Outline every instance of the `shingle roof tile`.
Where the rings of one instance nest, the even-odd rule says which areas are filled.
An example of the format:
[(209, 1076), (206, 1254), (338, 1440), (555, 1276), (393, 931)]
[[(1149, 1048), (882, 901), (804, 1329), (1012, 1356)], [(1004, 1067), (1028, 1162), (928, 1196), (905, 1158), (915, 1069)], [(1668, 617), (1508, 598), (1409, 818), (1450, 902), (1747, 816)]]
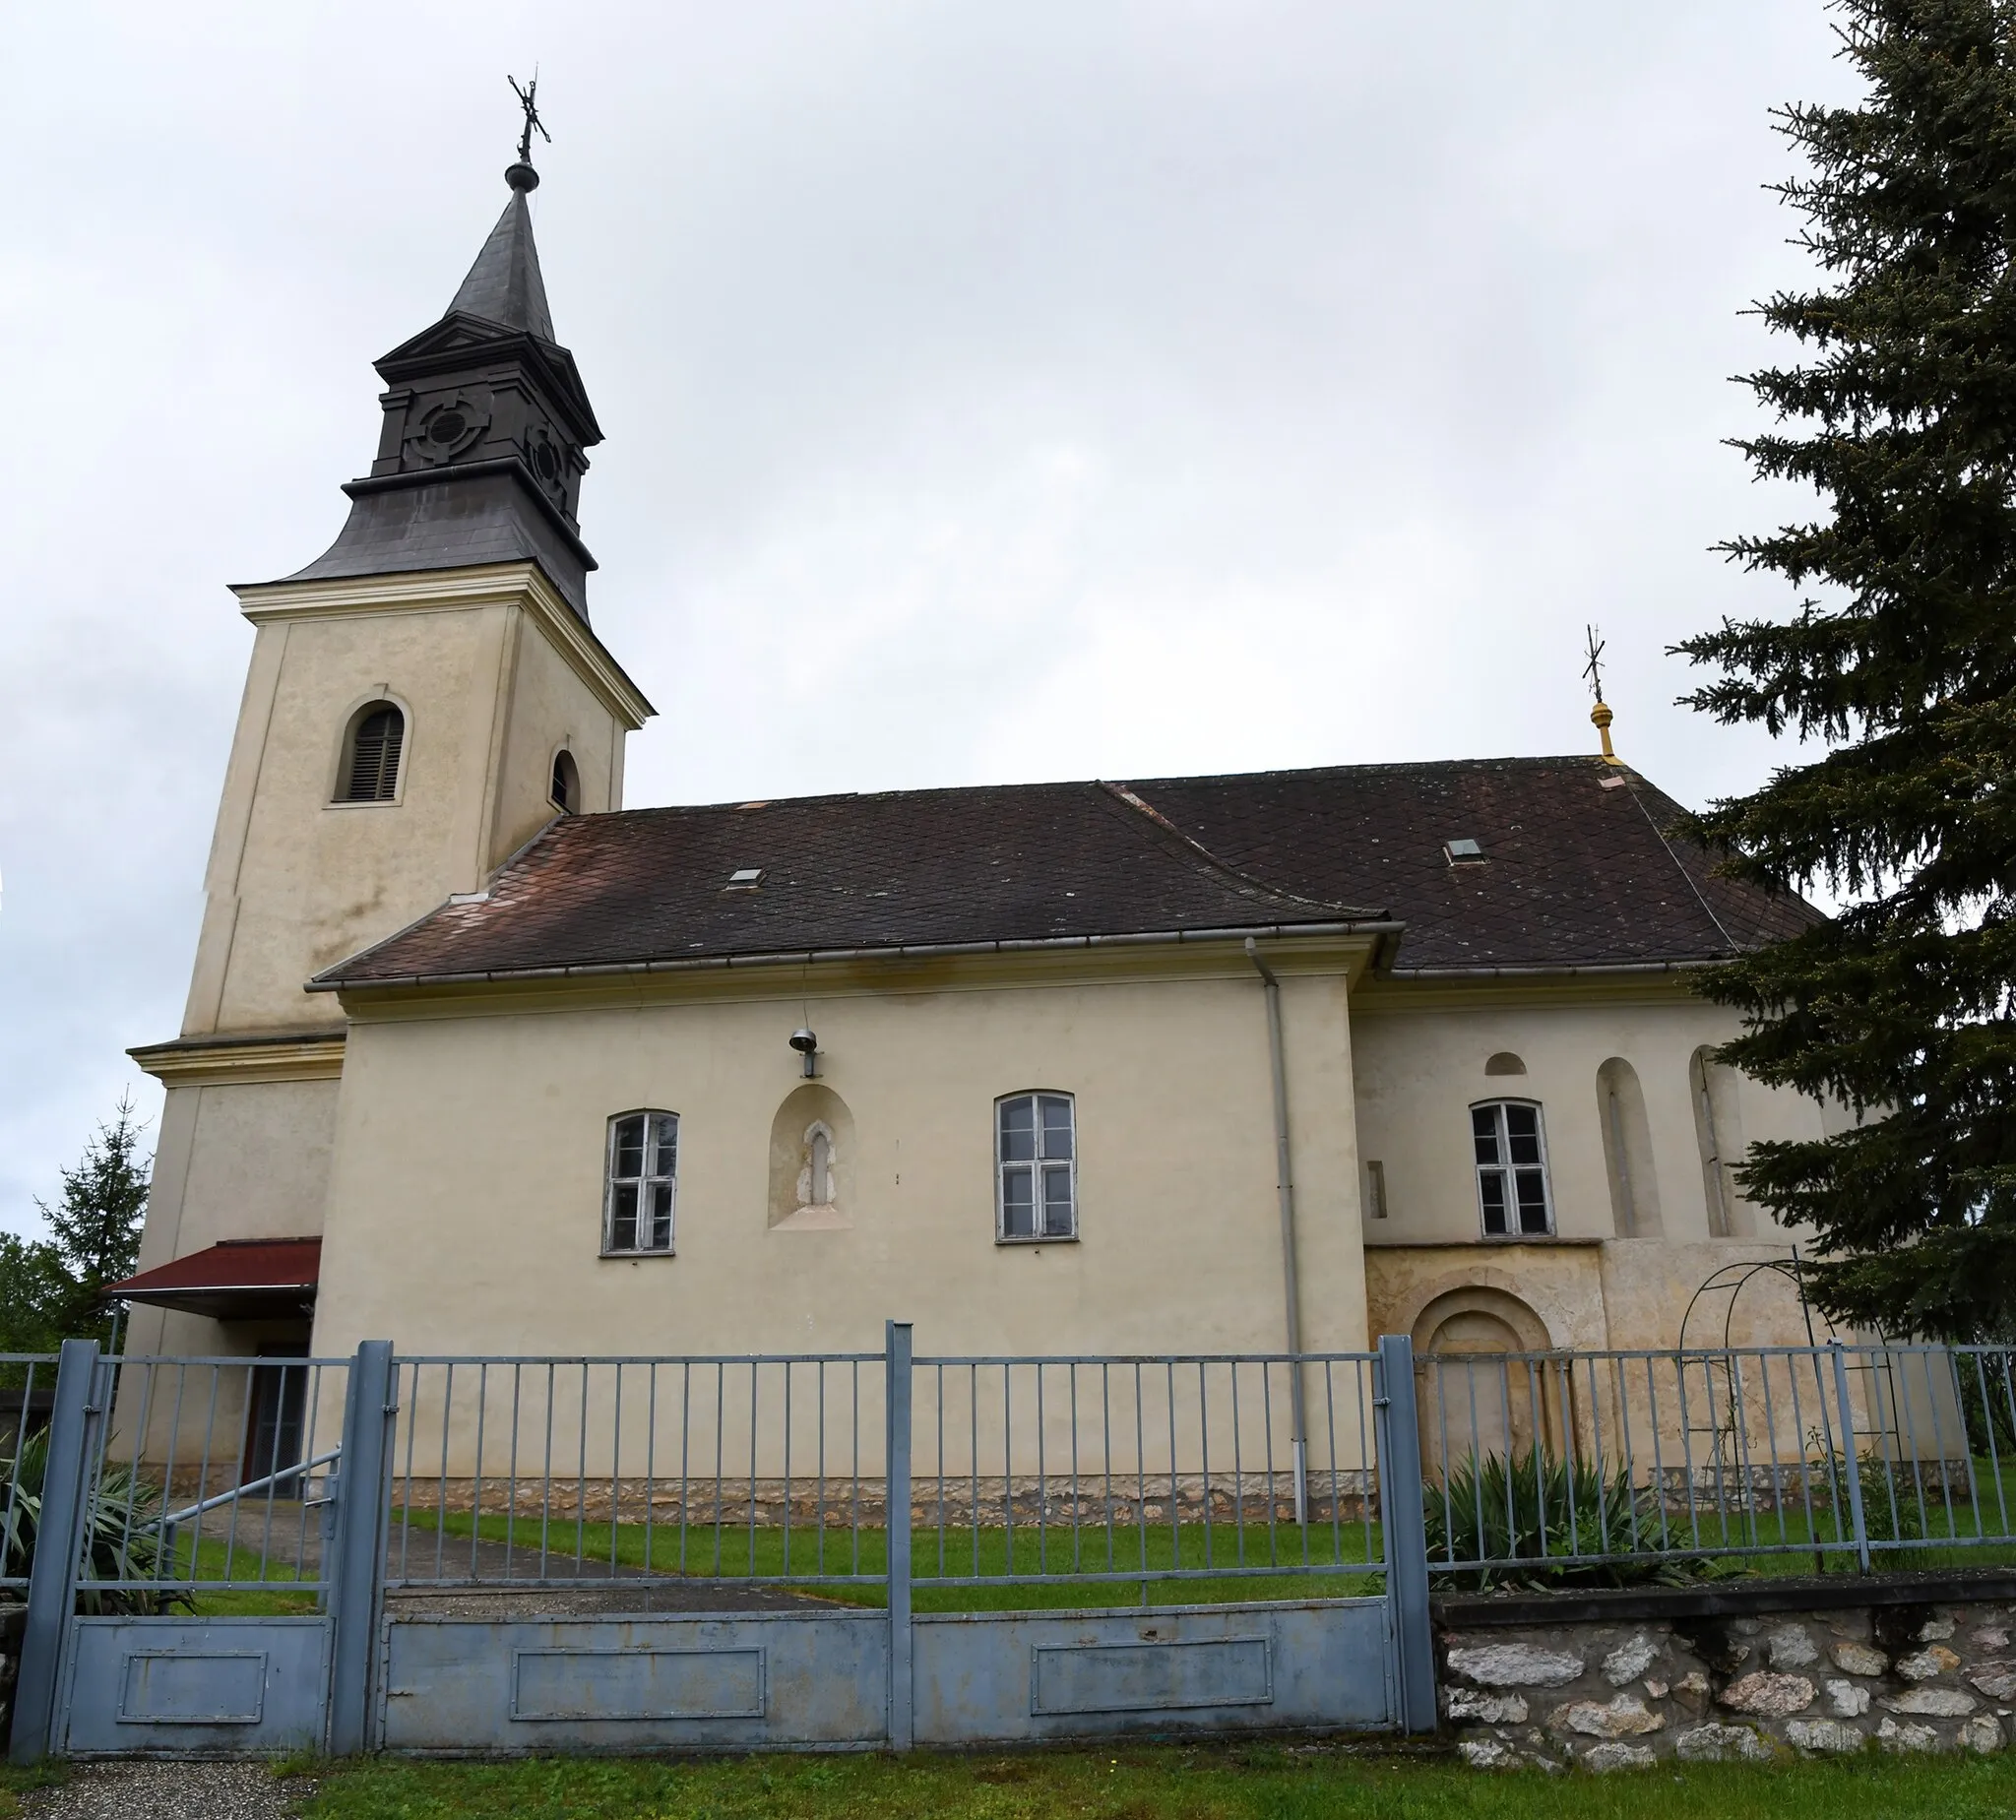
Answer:
[[(325, 985), (728, 957), (1400, 918), (1399, 968), (1535, 967), (1708, 959), (1796, 929), (1817, 914), (1807, 906), (1711, 876), (1707, 855), (1662, 837), (1676, 807), (1635, 775), (1586, 758), (1363, 766), (1104, 784), (1083, 783), (937, 789), (635, 811), (556, 820), (499, 872), (484, 901), (451, 904), (321, 976)], [(1482, 861), (1452, 866), (1443, 844), (1467, 836), (1481, 844)], [(758, 889), (727, 890), (731, 872), (761, 867)]]

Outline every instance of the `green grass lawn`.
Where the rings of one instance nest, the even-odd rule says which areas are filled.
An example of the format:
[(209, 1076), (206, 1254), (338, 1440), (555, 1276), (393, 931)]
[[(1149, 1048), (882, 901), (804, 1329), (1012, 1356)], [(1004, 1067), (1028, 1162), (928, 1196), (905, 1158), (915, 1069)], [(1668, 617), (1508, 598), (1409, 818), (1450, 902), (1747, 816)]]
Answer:
[(2016, 1811), (2016, 1760), (1868, 1760), (1767, 1767), (1684, 1767), (1606, 1778), (1475, 1772), (1447, 1761), (1321, 1747), (1144, 1747), (962, 1756), (764, 1757), (706, 1761), (549, 1760), (491, 1764), (372, 1763), (328, 1773), (304, 1811), (309, 1820), (445, 1820), (510, 1814), (514, 1820), (1040, 1820), (1067, 1816), (1113, 1820), (1795, 1820), (1858, 1813), (1895, 1820), (2000, 1820)]
[[(1377, 1595), (1382, 1577), (1367, 1570), (1382, 1546), (1377, 1526), (1249, 1520), (1148, 1525), (1045, 1523), (978, 1528), (918, 1523), (913, 1540), (914, 1605), (919, 1611), (1037, 1609)], [(494, 1547), (510, 1541), (513, 1573), (531, 1578), (547, 1577), (590, 1577), (609, 1565), (702, 1579), (760, 1576), (816, 1597), (872, 1607), (884, 1603), (885, 1532), (832, 1522), (791, 1527), (700, 1524), (578, 1523), (570, 1518), (395, 1509), (389, 1538), (392, 1576), (425, 1580), (439, 1559), (446, 1575), (466, 1574), (472, 1537), (487, 1543), (480, 1576), (494, 1583), (502, 1566)], [(1813, 1546), (1838, 1540), (1837, 1514), (1818, 1497), (1810, 1517), (1799, 1499), (1781, 1511), (1718, 1513), (1706, 1498), (1697, 1511), (1643, 1517), (1640, 1543), (1684, 1557), (1745, 1547), (1776, 1548), (1778, 1552), (1722, 1556), (1722, 1571), (1745, 1575), (1854, 1574), (1853, 1550)], [(1929, 1495), (1921, 1521), (1912, 1500), (1899, 1524), (1880, 1476), (1865, 1485), (1871, 1535), (1897, 1543), (1873, 1550), (1878, 1572), (2016, 1566), (2016, 1544), (1963, 1542), (1977, 1506)], [(250, 1584), (196, 1595), (197, 1612), (208, 1615), (309, 1613), (319, 1608), (315, 1594), (287, 1591), (296, 1574), (289, 1558), (260, 1563), (256, 1552), (239, 1545), (229, 1563), (231, 1577)], [(1982, 1524), (1998, 1526), (2003, 1507), (1988, 1460), (1976, 1462)], [(195, 1558), (199, 1577), (226, 1578), (225, 1539), (206, 1535)], [(2003, 1499), (2016, 1521), (2016, 1464), (2003, 1465)], [(1469, 1575), (1437, 1570), (1437, 1591), (1469, 1591)], [(1176, 1571), (1248, 1569), (1205, 1580), (1173, 1578)], [(1017, 1584), (1012, 1575), (1058, 1575), (1042, 1584)], [(823, 1576), (868, 1575), (867, 1584), (833, 1583)], [(189, 1539), (178, 1552), (179, 1571), (189, 1572)]]
[(243, 1585), (226, 1589), (202, 1590), (195, 1593), (193, 1614), (207, 1616), (315, 1614), (320, 1608), (317, 1593), (285, 1590), (299, 1577), (291, 1560), (270, 1559), (262, 1564), (257, 1553), (239, 1546), (228, 1552), (225, 1539), (206, 1538), (196, 1544), (193, 1569), (191, 1562), (191, 1539), (184, 1538), (177, 1544), (174, 1575), (188, 1578), (256, 1580), (263, 1576), (268, 1585)]
[[(957, 1575), (958, 1585), (914, 1585), (914, 1608), (920, 1611), (1038, 1609), (1137, 1602), (1141, 1579), (1101, 1580), (1102, 1574), (1145, 1576), (1157, 1603), (1371, 1595), (1381, 1591), (1381, 1576), (1366, 1571), (1364, 1526), (1274, 1525), (1247, 1523), (1242, 1537), (1228, 1523), (1148, 1526), (1084, 1527), (1075, 1537), (1069, 1525), (947, 1530), (942, 1547), (936, 1526), (920, 1526), (912, 1540), (913, 1580)], [(800, 1527), (659, 1525), (585, 1523), (555, 1519), (544, 1526), (544, 1573), (554, 1577), (592, 1576), (614, 1560), (622, 1567), (701, 1578), (764, 1576), (839, 1601), (879, 1606), (886, 1600), (880, 1585), (819, 1584), (817, 1575), (883, 1574), (888, 1559), (885, 1531)], [(391, 1569), (417, 1577), (468, 1572), (470, 1540), (511, 1545), (511, 1572), (533, 1577), (541, 1572), (541, 1525), (537, 1517), (444, 1513), (422, 1512), (394, 1512), (391, 1539)], [(1208, 1580), (1162, 1578), (1174, 1570), (1236, 1569), (1243, 1562), (1248, 1575)], [(1067, 1579), (1019, 1585), (1006, 1576), (1047, 1572)], [(484, 1573), (498, 1573), (504, 1564), (492, 1554), (483, 1564)]]
[[(388, 1759), (324, 1766), (300, 1759), (282, 1767), (316, 1779), (297, 1809), (303, 1820), (1828, 1820), (1855, 1813), (1876, 1820), (2005, 1820), (2016, 1811), (2016, 1758), (1864, 1758), (1775, 1766), (1679, 1766), (1606, 1777), (1474, 1772), (1433, 1754), (1271, 1745), (1202, 1747), (1137, 1746), (943, 1756), (781, 1756), (715, 1759), (542, 1759), (487, 1763), (427, 1763)], [(35, 1771), (0, 1770), (0, 1820), (18, 1820), (21, 1798), (67, 1779), (62, 1765)]]

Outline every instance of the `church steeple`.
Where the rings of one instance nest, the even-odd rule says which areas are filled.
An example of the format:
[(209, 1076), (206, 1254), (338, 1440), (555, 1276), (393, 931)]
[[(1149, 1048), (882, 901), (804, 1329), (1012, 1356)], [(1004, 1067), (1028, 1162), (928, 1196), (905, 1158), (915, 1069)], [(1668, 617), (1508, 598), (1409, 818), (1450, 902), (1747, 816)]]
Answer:
[(527, 196), (540, 181), (531, 163), (516, 163), (505, 172), (514, 193), (449, 307), (449, 314), (462, 313), (524, 331), (551, 344), (555, 339), (533, 232)]
[(531, 114), (526, 139), (506, 175), (512, 196), (442, 318), (374, 363), (386, 386), (380, 447), (369, 473), (344, 486), (353, 503), (348, 521), (330, 551), (288, 580), (313, 580), (535, 561), (585, 623), (587, 572), (598, 566), (580, 537), (576, 508), (589, 449), (603, 439), (570, 351), (556, 342), (526, 199), (540, 180), (530, 162)]

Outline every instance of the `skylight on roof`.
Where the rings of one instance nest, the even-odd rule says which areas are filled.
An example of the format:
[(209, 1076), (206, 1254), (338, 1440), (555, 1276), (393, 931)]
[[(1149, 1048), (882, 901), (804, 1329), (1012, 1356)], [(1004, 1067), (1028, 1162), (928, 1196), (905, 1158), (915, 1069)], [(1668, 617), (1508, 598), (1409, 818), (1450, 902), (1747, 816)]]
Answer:
[(1480, 845), (1475, 838), (1455, 838), (1445, 843), (1445, 854), (1450, 864), (1472, 863), (1480, 861), (1485, 857)]
[(764, 869), (753, 867), (737, 869), (731, 873), (724, 889), (751, 891), (758, 889), (764, 877)]

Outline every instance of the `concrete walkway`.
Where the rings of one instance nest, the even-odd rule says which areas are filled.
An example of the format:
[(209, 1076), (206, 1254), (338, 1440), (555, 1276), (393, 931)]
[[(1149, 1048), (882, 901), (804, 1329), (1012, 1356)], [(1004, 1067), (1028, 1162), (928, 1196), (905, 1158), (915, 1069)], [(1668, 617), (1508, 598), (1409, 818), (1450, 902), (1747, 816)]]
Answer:
[[(575, 1559), (573, 1522), (556, 1519), (549, 1528), (547, 1551), (539, 1555), (537, 1519), (529, 1519), (512, 1543), (425, 1532), (395, 1507), (391, 1514), (386, 1561), (390, 1580), (470, 1579), (488, 1584), (436, 1591), (423, 1586), (399, 1587), (387, 1596), (391, 1614), (483, 1618), (639, 1613), (816, 1609), (831, 1601), (771, 1586), (754, 1586), (691, 1578), (651, 1586), (625, 1586), (640, 1577), (640, 1569), (592, 1557)], [(288, 1500), (252, 1499), (233, 1514), (229, 1506), (205, 1514), (200, 1536), (204, 1543), (230, 1546), (230, 1574), (240, 1584), (260, 1581), (263, 1559), (270, 1586), (283, 1591), (294, 1576), (313, 1581), (320, 1572), (322, 1549), (319, 1511)], [(541, 1575), (562, 1579), (606, 1580), (607, 1587), (552, 1588), (536, 1584)], [(696, 1564), (707, 1555), (704, 1536), (693, 1543)], [(180, 1529), (185, 1539), (197, 1531), (193, 1522)]]

